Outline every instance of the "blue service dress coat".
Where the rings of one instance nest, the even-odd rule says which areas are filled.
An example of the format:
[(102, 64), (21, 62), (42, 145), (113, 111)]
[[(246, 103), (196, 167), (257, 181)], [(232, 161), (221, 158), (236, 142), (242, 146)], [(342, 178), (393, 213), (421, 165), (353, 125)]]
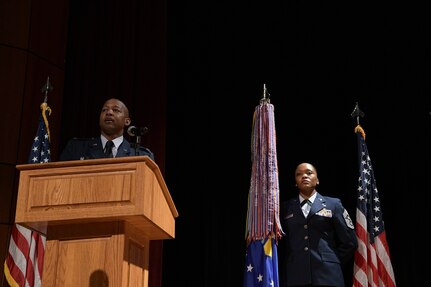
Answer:
[(311, 285), (335, 286), (344, 287), (343, 264), (351, 260), (357, 247), (357, 240), (353, 224), (347, 212), (338, 198), (326, 197), (318, 193), (306, 218), (300, 206), (299, 196), (282, 203), (280, 207), (280, 219), (285, 236), (281, 238), (279, 258), (281, 262), (280, 267), (281, 286)]
[[(83, 139), (74, 138), (68, 141), (60, 156), (59, 160), (62, 161), (77, 160), (92, 159), (103, 158), (105, 157), (102, 144), (100, 137), (95, 138)], [(154, 154), (147, 148), (140, 146), (136, 149), (130, 145), (130, 144), (124, 137), (122, 144), (118, 147), (116, 157), (139, 156), (148, 156), (154, 161)]]

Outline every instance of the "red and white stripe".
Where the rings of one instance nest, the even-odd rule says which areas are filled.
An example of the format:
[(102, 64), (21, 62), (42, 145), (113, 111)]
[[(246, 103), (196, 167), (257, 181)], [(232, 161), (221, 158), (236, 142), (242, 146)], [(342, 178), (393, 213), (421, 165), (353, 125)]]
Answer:
[(367, 231), (367, 219), (361, 211), (357, 208), (356, 215), (356, 232), (358, 240), (358, 247), (355, 254), (354, 267), (353, 286), (358, 287), (396, 287), (395, 278), (391, 263), (388, 245), (386, 239), (386, 233), (383, 232), (375, 238), (373, 244), (370, 243), (369, 238), (369, 234)]
[(46, 242), (46, 238), (42, 235), (36, 232), (17, 224), (15, 224), (12, 230), (9, 246), (9, 251), (5, 263), (5, 276), (10, 286), (17, 287), (41, 287), (41, 282), (43, 267), (43, 262)]

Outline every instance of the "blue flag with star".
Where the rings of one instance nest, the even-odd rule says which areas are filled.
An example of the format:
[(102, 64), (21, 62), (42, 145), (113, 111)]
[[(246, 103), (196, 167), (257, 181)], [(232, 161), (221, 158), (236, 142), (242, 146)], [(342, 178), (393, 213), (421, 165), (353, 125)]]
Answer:
[(278, 269), (278, 262), (277, 247), (275, 241), (270, 237), (265, 240), (256, 240), (251, 242), (248, 246), (246, 256), (246, 267), (244, 273), (244, 287), (254, 287), (258, 286), (267, 287), (274, 287), (279, 286)]

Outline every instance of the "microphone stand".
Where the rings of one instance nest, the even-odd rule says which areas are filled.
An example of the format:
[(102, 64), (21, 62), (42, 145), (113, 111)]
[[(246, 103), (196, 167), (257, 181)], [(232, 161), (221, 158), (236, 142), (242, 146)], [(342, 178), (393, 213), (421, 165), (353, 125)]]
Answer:
[(135, 141), (132, 145), (134, 146), (135, 150), (135, 156), (139, 155), (138, 150), (141, 145), (141, 136), (147, 133), (148, 129), (147, 127), (139, 128), (138, 128), (134, 126), (130, 126), (127, 131), (128, 135), (133, 137), (134, 135), (135, 137)]
[(136, 135), (135, 140), (135, 156), (139, 155), (138, 154), (138, 149), (140, 145), (141, 141), (141, 137), (140, 135)]

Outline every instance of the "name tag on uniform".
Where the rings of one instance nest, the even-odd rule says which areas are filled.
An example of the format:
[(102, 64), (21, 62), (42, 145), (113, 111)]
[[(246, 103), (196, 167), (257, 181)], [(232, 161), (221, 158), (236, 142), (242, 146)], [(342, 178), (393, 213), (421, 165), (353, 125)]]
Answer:
[(293, 217), (293, 213), (288, 214), (285, 218), (285, 219), (289, 219), (289, 218)]
[(322, 209), (318, 212), (315, 214), (317, 215), (325, 217), (327, 217), (331, 218), (332, 216), (332, 211), (328, 209), (324, 208)]

